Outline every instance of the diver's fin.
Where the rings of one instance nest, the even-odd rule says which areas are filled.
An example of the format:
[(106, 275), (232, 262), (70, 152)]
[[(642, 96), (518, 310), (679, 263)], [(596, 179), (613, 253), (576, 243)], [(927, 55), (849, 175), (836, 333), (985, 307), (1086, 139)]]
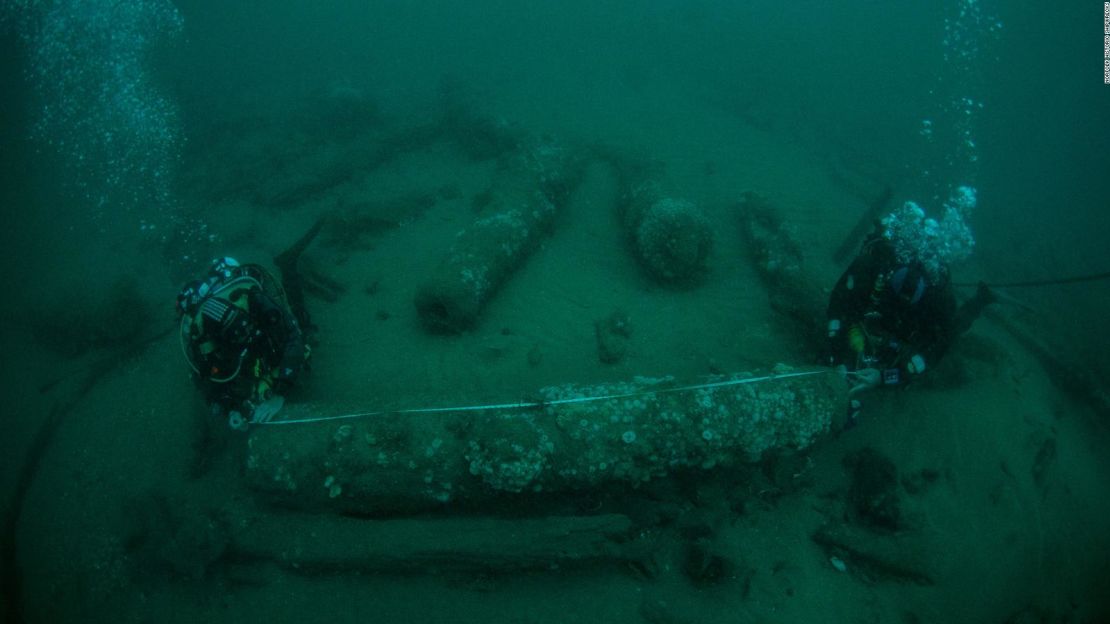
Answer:
[(298, 267), (298, 259), (317, 236), (328, 218), (326, 214), (320, 216), (309, 230), (290, 247), (274, 258), (274, 263), (278, 268), (281, 274), (281, 280), (290, 308), (297, 320), (306, 331), (312, 330), (313, 326), (305, 303), (303, 282)]
[(274, 263), (283, 273), (287, 272), (296, 272), (295, 264), (301, 255), (313, 241), (319, 233), (329, 216), (325, 214), (320, 216), (310, 229), (290, 247), (274, 258)]

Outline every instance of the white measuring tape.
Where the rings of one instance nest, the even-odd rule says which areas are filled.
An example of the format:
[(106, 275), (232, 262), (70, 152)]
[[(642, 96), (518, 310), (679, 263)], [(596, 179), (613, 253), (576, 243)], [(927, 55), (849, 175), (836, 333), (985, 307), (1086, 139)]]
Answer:
[(343, 420), (390, 414), (407, 414), (449, 412), (478, 411), (506, 409), (532, 409), (547, 406), (590, 402), (696, 390), (748, 384), (764, 381), (810, 376), (829, 372), (822, 370), (782, 374), (701, 384), (607, 395), (561, 399), (557, 400), (428, 408), (418, 408), (395, 410), (363, 412), (331, 416), (268, 421), (254, 424), (267, 425), (299, 424)]

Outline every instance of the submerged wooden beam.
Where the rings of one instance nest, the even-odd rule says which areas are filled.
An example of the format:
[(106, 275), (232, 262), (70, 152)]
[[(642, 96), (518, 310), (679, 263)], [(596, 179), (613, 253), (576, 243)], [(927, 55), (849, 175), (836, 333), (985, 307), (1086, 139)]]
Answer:
[(593, 566), (606, 562), (628, 563), (646, 560), (648, 551), (633, 541), (632, 522), (625, 516), (618, 514), (505, 519), (486, 517), (372, 520), (346, 517), (299, 514), (267, 514), (251, 521), (230, 541), (229, 554), (234, 561), (267, 561), (304, 574), (348, 572), (395, 574), (469, 572), (500, 573)]
[(1068, 359), (1069, 349), (1059, 344), (1050, 344), (1045, 338), (1045, 332), (1034, 332), (1026, 328), (1012, 316), (1001, 311), (988, 308), (985, 312), (986, 316), (1010, 335), (1035, 358), (1040, 362), (1049, 378), (1061, 391), (1082, 402), (1100, 417), (1103, 427), (1110, 422), (1110, 393), (1107, 392), (1104, 380), (1098, 378), (1089, 367), (1083, 365), (1080, 358)]
[(833, 261), (839, 264), (846, 264), (858, 250), (865, 237), (874, 229), (876, 224), (885, 214), (893, 197), (893, 192), (890, 186), (885, 186), (882, 190), (868, 205), (866, 209), (860, 216), (853, 228), (833, 253)]
[(824, 525), (813, 534), (812, 539), (832, 557), (840, 558), (849, 571), (862, 573), (871, 582), (886, 580), (929, 586), (944, 578), (946, 568), (945, 553), (920, 532), (880, 533), (837, 522)]

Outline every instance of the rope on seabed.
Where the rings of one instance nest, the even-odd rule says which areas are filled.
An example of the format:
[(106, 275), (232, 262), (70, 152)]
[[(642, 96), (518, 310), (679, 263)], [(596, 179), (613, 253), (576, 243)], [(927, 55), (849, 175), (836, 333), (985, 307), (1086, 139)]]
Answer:
[[(1039, 280), (1020, 281), (1004, 283), (987, 283), (989, 287), (1001, 288), (1032, 287), (1077, 283), (1110, 279), (1110, 271), (1105, 272)], [(953, 285), (957, 287), (974, 287), (978, 286), (978, 282), (974, 283), (968, 282), (954, 282)]]
[(802, 372), (790, 373), (701, 384), (607, 395), (540, 401), (431, 408), (417, 408), (396, 410), (361, 412), (331, 416), (282, 420), (274, 420), (253, 424), (268, 425), (297, 424), (343, 420), (390, 414), (407, 414), (515, 409), (530, 409), (548, 406), (590, 402), (696, 390), (740, 385), (765, 381), (801, 377), (827, 373), (826, 369)]

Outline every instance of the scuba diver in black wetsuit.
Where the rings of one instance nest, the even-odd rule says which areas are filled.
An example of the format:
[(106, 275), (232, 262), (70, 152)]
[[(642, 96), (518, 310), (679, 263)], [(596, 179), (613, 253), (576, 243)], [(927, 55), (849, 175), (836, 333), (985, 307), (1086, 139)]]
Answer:
[(957, 305), (947, 269), (936, 279), (930, 279), (920, 263), (901, 264), (894, 255), (891, 244), (880, 236), (873, 235), (865, 242), (862, 250), (834, 287), (827, 310), (830, 363), (844, 366), (848, 372), (874, 368), (882, 374), (877, 380), (884, 385), (897, 385), (911, 380), (939, 361), (959, 335), (967, 331), (986, 305), (994, 301), (993, 293), (982, 283), (975, 295), (961, 306)]
[(282, 407), (285, 393), (290, 389), (306, 365), (310, 354), (301, 325), (290, 309), (281, 285), (261, 266), (253, 264), (242, 265), (231, 257), (214, 260), (205, 279), (192, 281), (183, 288), (177, 299), (177, 310), (181, 317), (181, 338), (183, 352), (214, 413), (226, 417), (233, 428), (242, 429), (249, 423), (266, 422)]
[[(879, 386), (889, 387), (907, 384), (937, 364), (959, 336), (968, 330), (985, 307), (997, 299), (983, 282), (972, 298), (958, 306), (950, 278), (948, 259), (970, 252), (970, 234), (960, 223), (950, 224), (956, 217), (947, 218), (944, 226), (924, 218), (923, 211), (911, 202), (886, 218), (865, 241), (859, 253), (835, 285), (828, 306), (828, 362), (845, 373), (854, 393)], [(942, 240), (941, 233), (956, 238), (955, 244)], [(853, 400), (852, 419), (858, 409), (858, 402)], [(958, 240), (959, 235), (967, 236), (967, 242)]]

